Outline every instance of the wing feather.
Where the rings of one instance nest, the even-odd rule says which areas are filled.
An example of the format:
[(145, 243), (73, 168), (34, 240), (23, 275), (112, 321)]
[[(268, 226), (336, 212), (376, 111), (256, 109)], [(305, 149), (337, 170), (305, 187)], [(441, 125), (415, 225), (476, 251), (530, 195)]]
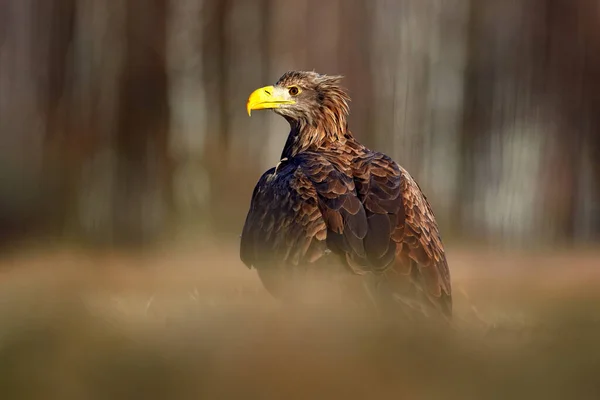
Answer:
[(317, 206), (316, 190), (296, 165), (289, 163), (269, 170), (262, 175), (254, 189), (249, 210), (242, 233), (240, 249), (240, 258), (249, 267), (257, 267), (284, 264), (297, 265), (309, 259), (313, 261), (326, 251), (325, 236), (326, 225)]
[[(416, 284), (421, 285), (433, 302), (441, 305), (447, 314), (451, 313), (451, 288), (449, 271), (435, 216), (425, 196), (410, 174), (391, 159), (382, 153), (371, 152), (356, 162), (355, 179), (359, 196), (363, 202), (369, 224), (369, 231), (365, 239), (367, 252), (371, 268), (375, 271), (391, 277), (404, 276), (417, 280)], [(389, 256), (389, 248), (393, 249), (394, 257)]]
[(370, 272), (389, 278), (390, 283), (400, 277), (419, 286), (434, 303), (441, 304), (447, 313), (451, 313), (451, 289), (449, 272), (436, 220), (427, 199), (411, 175), (383, 153), (369, 152), (356, 160), (341, 159), (352, 168), (346, 168), (323, 154), (306, 152), (298, 155), (263, 174), (253, 192), (250, 208), (242, 234), (240, 256), (248, 267), (262, 268), (268, 265), (297, 265), (317, 262), (328, 250), (341, 256), (351, 270), (359, 274)]
[(315, 261), (319, 256), (312, 246), (324, 253), (328, 246), (339, 253), (349, 252), (359, 258), (366, 256), (363, 241), (368, 229), (364, 209), (356, 194), (352, 177), (344, 175), (321, 155), (314, 153), (304, 153), (278, 166), (277, 171), (273, 168), (263, 174), (255, 188), (241, 238), (241, 259), (248, 267), (272, 264), (287, 264), (298, 265), (309, 260)]

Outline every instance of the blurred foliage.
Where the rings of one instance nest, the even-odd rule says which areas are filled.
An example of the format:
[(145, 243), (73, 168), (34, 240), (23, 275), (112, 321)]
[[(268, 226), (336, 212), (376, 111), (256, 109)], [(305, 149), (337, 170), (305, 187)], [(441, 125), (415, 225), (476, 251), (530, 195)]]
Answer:
[(249, 92), (273, 81), (289, 69), (314, 69), (323, 73), (344, 74), (352, 97), (351, 130), (368, 146), (389, 153), (415, 176), (433, 204), (445, 237), (492, 241), (511, 245), (597, 241), (600, 235), (600, 97), (600, 35), (597, 2), (542, 0), (516, 1), (477, 0), (292, 0), (130, 0), (118, 3), (101, 0), (5, 0), (0, 3), (0, 226), (4, 239), (37, 233), (64, 235), (94, 243), (117, 244), (148, 244), (175, 230), (204, 229), (236, 235), (241, 229), (252, 189), (261, 172), (277, 162), (287, 131), (285, 121), (265, 112), (248, 119), (243, 106)]
[[(452, 328), (423, 323), (398, 324), (340, 307), (284, 307), (273, 301), (254, 274), (241, 267), (233, 245), (208, 245), (156, 250), (145, 256), (117, 253), (100, 257), (72, 249), (55, 252), (30, 252), (0, 262), (0, 395), (9, 399), (272, 399), (473, 399), (597, 399), (600, 395), (598, 377), (600, 347), (596, 344), (600, 328), (597, 253), (549, 253), (537, 257), (452, 251), (455, 292), (455, 316)], [(495, 265), (509, 264), (500, 274)], [(570, 261), (568, 272), (564, 270), (565, 259)]]

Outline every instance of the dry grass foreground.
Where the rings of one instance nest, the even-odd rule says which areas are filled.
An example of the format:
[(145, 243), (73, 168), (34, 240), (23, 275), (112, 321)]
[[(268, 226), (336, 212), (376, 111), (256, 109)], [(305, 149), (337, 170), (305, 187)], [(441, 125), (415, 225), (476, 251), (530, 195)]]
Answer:
[(0, 399), (10, 399), (466, 399), (600, 399), (600, 253), (592, 251), (528, 254), (449, 249), (456, 295), (456, 330), (422, 326), (393, 327), (384, 323), (336, 310), (284, 309), (264, 292), (255, 274), (239, 262), (236, 244), (219, 244), (203, 241), (200, 245), (171, 247), (142, 254), (92, 253), (70, 249), (18, 252), (0, 262)]

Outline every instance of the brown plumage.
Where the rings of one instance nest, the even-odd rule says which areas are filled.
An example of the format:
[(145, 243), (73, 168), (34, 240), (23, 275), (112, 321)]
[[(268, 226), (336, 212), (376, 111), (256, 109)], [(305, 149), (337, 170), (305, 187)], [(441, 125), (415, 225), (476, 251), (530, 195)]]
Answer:
[(282, 299), (298, 300), (298, 296), (312, 296), (301, 288), (309, 282), (304, 277), (315, 276), (338, 285), (343, 296), (354, 298), (368, 294), (370, 299), (383, 308), (409, 303), (433, 307), (449, 317), (452, 312), (450, 275), (436, 220), (428, 201), (410, 174), (385, 154), (369, 150), (354, 138), (347, 126), (349, 96), (340, 86), (341, 77), (321, 75), (314, 72), (288, 72), (273, 86), (258, 89), (248, 99), (248, 111), (259, 109), (272, 109), (290, 123), (291, 129), (278, 165), (264, 173), (255, 187), (241, 239), (241, 259), (247, 266), (256, 268), (265, 287), (275, 296)]

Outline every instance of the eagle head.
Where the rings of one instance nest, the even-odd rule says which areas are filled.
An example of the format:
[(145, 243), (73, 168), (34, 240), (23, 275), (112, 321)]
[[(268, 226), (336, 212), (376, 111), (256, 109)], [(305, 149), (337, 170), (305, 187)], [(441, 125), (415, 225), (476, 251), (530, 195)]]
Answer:
[(349, 111), (349, 97), (345, 89), (340, 86), (342, 76), (325, 75), (310, 71), (288, 71), (272, 86), (265, 86), (254, 91), (247, 100), (247, 111), (250, 116), (252, 110), (271, 109), (291, 122), (302, 122), (307, 125), (314, 125), (323, 119), (332, 119), (334, 123), (345, 121)]

